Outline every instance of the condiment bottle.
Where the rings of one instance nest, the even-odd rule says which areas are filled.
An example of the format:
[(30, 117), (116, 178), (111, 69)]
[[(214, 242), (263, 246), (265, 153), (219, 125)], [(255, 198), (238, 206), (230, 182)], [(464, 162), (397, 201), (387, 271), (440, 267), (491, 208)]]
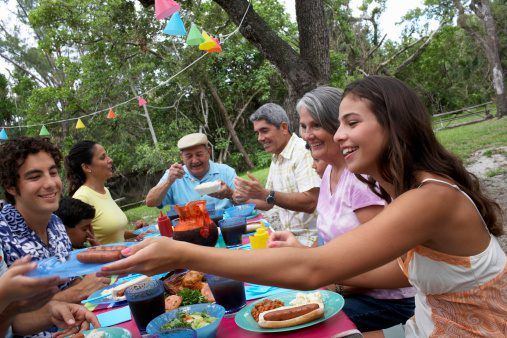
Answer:
[(165, 216), (161, 210), (159, 218), (158, 216), (157, 222), (160, 233), (162, 236), (171, 237), (173, 236), (173, 229), (171, 221), (166, 215)]
[(268, 239), (269, 235), (267, 230), (263, 223), (261, 227), (257, 228), (254, 235), (250, 237), (250, 241), (252, 249), (257, 249), (266, 248), (267, 246)]

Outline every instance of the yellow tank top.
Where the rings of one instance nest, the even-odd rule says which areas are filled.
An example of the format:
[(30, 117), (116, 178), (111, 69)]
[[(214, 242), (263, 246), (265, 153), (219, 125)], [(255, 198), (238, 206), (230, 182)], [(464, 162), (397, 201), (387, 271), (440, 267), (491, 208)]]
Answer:
[(105, 244), (119, 242), (124, 242), (124, 232), (128, 223), (128, 220), (124, 212), (123, 212), (112, 198), (107, 188), (105, 188), (106, 192), (105, 194), (101, 194), (86, 186), (82, 185), (75, 193), (73, 197), (91, 205), (95, 208), (95, 216), (92, 222), (94, 233), (96, 238), (101, 244)]

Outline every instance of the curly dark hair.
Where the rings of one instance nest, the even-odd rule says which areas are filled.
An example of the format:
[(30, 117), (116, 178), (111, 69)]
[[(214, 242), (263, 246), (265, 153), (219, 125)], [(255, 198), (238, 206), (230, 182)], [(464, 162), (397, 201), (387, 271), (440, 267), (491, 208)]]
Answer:
[(49, 138), (33, 137), (21, 137), (4, 141), (0, 146), (0, 184), (4, 190), (5, 199), (14, 206), (15, 202), (14, 196), (7, 192), (8, 187), (9, 188), (15, 187), (17, 192), (19, 193), (18, 184), (20, 178), (19, 173), (19, 169), (24, 163), (26, 159), (29, 155), (36, 154), (42, 151), (48, 153), (53, 159), (59, 170), (62, 159), (62, 155), (58, 147), (52, 144)]
[(94, 148), (97, 143), (93, 141), (85, 140), (77, 143), (72, 147), (68, 154), (65, 158), (65, 166), (66, 174), (68, 185), (68, 193), (70, 197), (85, 183), (86, 179), (85, 173), (82, 168), (82, 164), (91, 164), (93, 158), (94, 152)]
[(65, 197), (60, 201), (58, 210), (55, 213), (62, 221), (64, 225), (68, 228), (75, 228), (78, 223), (85, 219), (93, 219), (95, 216), (95, 208), (92, 206), (80, 200), (69, 197)]

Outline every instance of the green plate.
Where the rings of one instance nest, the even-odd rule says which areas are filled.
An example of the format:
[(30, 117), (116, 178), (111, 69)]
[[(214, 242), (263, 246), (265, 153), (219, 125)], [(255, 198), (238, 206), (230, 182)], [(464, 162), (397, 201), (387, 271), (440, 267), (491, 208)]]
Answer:
[(85, 336), (85, 337), (92, 332), (97, 333), (99, 332), (104, 333), (104, 338), (132, 338), (132, 337), (131, 333), (127, 330), (123, 328), (116, 328), (113, 327), (109, 328), (99, 328), (82, 332)]
[[(324, 321), (338, 313), (343, 307), (345, 302), (342, 296), (337, 293), (325, 290), (317, 290), (321, 295), (324, 301), (324, 316), (313, 321), (294, 326), (282, 328), (261, 328), (253, 318), (250, 313), (253, 307), (259, 302), (265, 299), (273, 300), (277, 299), (281, 301), (286, 305), (291, 305), (289, 304), (296, 296), (297, 292), (293, 291), (277, 294), (261, 299), (254, 303), (249, 304), (237, 313), (235, 317), (235, 321), (238, 326), (249, 331), (266, 333), (275, 332), (281, 332), (301, 329)], [(313, 293), (316, 291), (311, 291), (307, 292), (299, 291), (305, 293)]]

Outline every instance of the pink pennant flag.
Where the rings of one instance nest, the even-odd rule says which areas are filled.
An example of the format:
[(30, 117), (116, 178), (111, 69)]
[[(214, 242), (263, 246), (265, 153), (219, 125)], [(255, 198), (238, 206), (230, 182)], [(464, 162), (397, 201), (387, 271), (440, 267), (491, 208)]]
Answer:
[(139, 96), (138, 99), (138, 103), (139, 107), (145, 106), (147, 103), (147, 101), (141, 96)]
[(173, 0), (155, 0), (155, 15), (157, 20), (161, 20), (170, 16), (176, 12), (180, 11), (180, 4)]

